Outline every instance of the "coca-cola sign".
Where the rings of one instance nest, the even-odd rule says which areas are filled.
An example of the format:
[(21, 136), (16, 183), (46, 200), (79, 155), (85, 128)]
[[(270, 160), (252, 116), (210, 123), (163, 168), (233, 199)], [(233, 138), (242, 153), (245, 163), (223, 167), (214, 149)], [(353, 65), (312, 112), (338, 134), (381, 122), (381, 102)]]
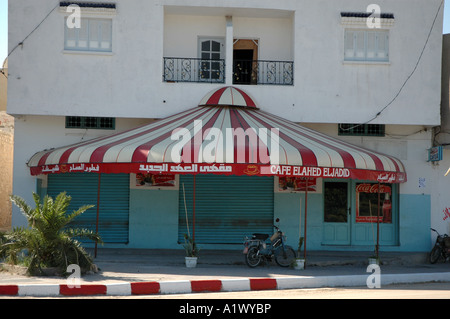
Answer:
[(367, 183), (365, 184), (358, 184), (356, 187), (356, 192), (370, 193), (378, 193), (378, 192), (382, 193), (386, 193), (391, 194), (391, 187), (387, 185), (381, 184), (380, 185), (380, 191), (378, 191), (379, 185), (380, 184), (371, 184)]

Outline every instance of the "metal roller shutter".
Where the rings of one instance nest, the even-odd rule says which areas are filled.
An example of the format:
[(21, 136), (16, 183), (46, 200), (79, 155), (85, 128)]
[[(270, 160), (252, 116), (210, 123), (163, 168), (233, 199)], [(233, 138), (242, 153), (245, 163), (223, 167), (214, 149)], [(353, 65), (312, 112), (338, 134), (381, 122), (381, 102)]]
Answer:
[[(129, 233), (129, 174), (101, 174), (99, 217), (99, 233), (105, 243), (128, 243)], [(84, 205), (96, 205), (83, 214), (75, 219), (74, 226), (94, 230), (96, 229), (97, 207), (98, 175), (86, 173), (49, 175), (47, 192), (49, 196), (55, 197), (61, 192), (66, 191), (72, 198), (68, 211), (73, 211)]]
[[(273, 210), (274, 186), (273, 177), (245, 176), (197, 175), (196, 180), (195, 197), (195, 239), (197, 243), (220, 244), (242, 244), (244, 236), (257, 232), (272, 234), (273, 230)], [(187, 233), (186, 218), (186, 209), (191, 237), (193, 233), (193, 176), (180, 176), (179, 213), (179, 220), (178, 239), (180, 243), (184, 242), (183, 235)]]

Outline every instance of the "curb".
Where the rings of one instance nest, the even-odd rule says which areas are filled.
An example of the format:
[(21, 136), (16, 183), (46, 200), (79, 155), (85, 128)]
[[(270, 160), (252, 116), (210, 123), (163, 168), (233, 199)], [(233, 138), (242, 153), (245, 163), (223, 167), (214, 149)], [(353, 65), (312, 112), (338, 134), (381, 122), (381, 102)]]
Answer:
[[(36, 284), (0, 285), (0, 296), (68, 297), (73, 296), (121, 296), (195, 293), (206, 292), (225, 292), (294, 289), (310, 288), (367, 286), (370, 275), (343, 275), (345, 276), (293, 277), (266, 278), (231, 279), (213, 280), (197, 280), (163, 281), (99, 284), (86, 284), (75, 287), (64, 284)], [(436, 282), (440, 281), (450, 282), (450, 272), (442, 273), (385, 274), (380, 276), (381, 285), (409, 283)]]

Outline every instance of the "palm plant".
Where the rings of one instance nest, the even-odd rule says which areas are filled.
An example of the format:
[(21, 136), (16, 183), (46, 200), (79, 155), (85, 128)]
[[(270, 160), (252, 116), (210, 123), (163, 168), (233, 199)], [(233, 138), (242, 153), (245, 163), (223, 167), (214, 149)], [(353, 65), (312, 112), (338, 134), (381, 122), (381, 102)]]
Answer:
[(66, 213), (68, 207), (72, 198), (62, 191), (55, 199), (46, 195), (42, 201), (39, 195), (32, 193), (36, 208), (31, 208), (21, 197), (13, 195), (10, 197), (12, 202), (20, 209), (27, 219), (28, 223), (28, 227), (20, 227), (14, 228), (11, 232), (4, 234), (3, 238), (0, 242), (0, 258), (8, 259), (10, 263), (17, 264), (21, 255), (26, 254), (29, 260), (28, 271), (31, 274), (42, 273), (42, 267), (56, 267), (62, 275), (65, 273), (68, 265), (73, 264), (79, 265), (82, 272), (88, 271), (94, 269), (93, 259), (85, 250), (76, 238), (85, 238), (102, 243), (100, 236), (96, 233), (90, 230), (69, 227), (70, 222), (75, 218), (94, 206), (90, 205), (86, 205), (71, 213)]
[(185, 250), (187, 258), (188, 257), (198, 257), (199, 253), (199, 249), (195, 242), (191, 237), (186, 234), (184, 234), (184, 237), (185, 243), (183, 246)]

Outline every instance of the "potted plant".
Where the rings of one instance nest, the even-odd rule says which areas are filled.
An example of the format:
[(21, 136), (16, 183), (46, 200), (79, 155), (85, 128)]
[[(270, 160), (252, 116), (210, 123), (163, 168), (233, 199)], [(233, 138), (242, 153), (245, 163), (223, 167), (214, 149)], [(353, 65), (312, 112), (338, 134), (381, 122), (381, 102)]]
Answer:
[(184, 237), (185, 243), (183, 246), (185, 250), (186, 254), (185, 261), (186, 267), (191, 268), (192, 268), (196, 267), (198, 255), (199, 253), (199, 249), (198, 247), (192, 238), (186, 234), (184, 234)]
[(301, 251), (304, 239), (303, 237), (300, 237), (299, 240), (297, 252), (297, 256), (295, 260), (293, 261), (293, 265), (294, 269), (300, 270), (304, 269), (305, 261), (305, 259), (301, 257)]
[(375, 255), (371, 256), (368, 259), (369, 265), (371, 264), (375, 264), (380, 265), (380, 260), (379, 256)]

